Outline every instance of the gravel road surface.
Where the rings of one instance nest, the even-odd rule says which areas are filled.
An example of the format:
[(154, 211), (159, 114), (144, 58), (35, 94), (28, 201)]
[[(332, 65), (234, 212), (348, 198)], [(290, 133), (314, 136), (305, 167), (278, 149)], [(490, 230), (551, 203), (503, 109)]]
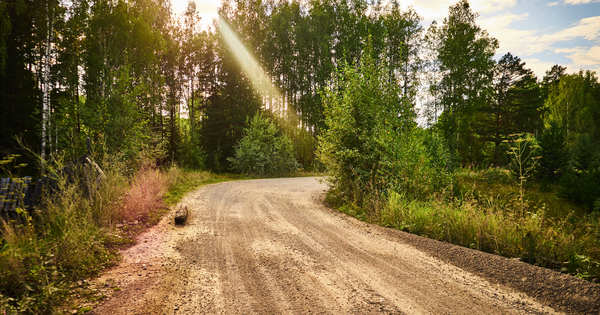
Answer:
[[(321, 201), (327, 186), (320, 178), (307, 177), (226, 182), (203, 187), (185, 197), (181, 204), (188, 206), (191, 211), (187, 226), (175, 227), (168, 215), (156, 226), (140, 236), (136, 245), (122, 252), (123, 262), (94, 281), (95, 286), (102, 289), (107, 297), (93, 312), (99, 314), (285, 314), (314, 313), (349, 314), (381, 313), (390, 314), (483, 314), (581, 312), (594, 311), (599, 286), (552, 271), (528, 265), (518, 261), (478, 252), (365, 223), (325, 207)], [(553, 281), (563, 285), (576, 286), (563, 294), (550, 282), (548, 292), (535, 292), (519, 282)], [(502, 276), (494, 275), (494, 270), (503, 269)], [(539, 275), (528, 281), (527, 274)]]

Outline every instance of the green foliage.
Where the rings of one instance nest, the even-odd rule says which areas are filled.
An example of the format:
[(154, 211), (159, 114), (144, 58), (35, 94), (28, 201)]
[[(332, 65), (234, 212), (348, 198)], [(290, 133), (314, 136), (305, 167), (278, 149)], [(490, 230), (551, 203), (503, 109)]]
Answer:
[(600, 85), (594, 73), (589, 71), (568, 75), (562, 75), (549, 86), (549, 96), (545, 103), (547, 114), (545, 118), (546, 128), (542, 137), (544, 141), (542, 148), (548, 148), (547, 157), (542, 157), (542, 163), (549, 169), (544, 169), (547, 177), (550, 171), (561, 176), (559, 181), (561, 194), (566, 197), (585, 206), (591, 212), (594, 208), (594, 203), (600, 199), (600, 191), (598, 184), (600, 177), (600, 137), (600, 127), (598, 123), (600, 119)]
[(594, 235), (600, 231), (600, 223), (597, 218), (588, 217), (573, 221), (570, 215), (560, 218), (551, 218), (546, 215), (543, 208), (536, 211), (516, 216), (504, 209), (495, 210), (485, 207), (481, 207), (469, 200), (462, 200), (462, 204), (448, 204), (437, 202), (426, 202), (410, 201), (401, 195), (393, 193), (382, 211), (379, 223), (383, 225), (398, 228), (409, 232), (508, 257), (518, 257), (525, 261), (546, 267), (560, 269), (584, 278), (592, 279), (600, 277), (600, 254), (597, 250), (599, 244)]
[(408, 198), (420, 200), (428, 200), (437, 195), (443, 195), (451, 187), (452, 179), (450, 154), (443, 139), (435, 133), (428, 130), (416, 129), (399, 139), (393, 139), (388, 134), (380, 140), (385, 144), (386, 153), (381, 156), (378, 172), (378, 176), (385, 187), (393, 191), (404, 194)]
[(244, 135), (238, 144), (235, 148), (235, 156), (229, 159), (233, 169), (241, 173), (249, 175), (268, 176), (284, 176), (292, 174), (297, 170), (298, 164), (295, 158), (295, 154), (293, 145), (289, 137), (282, 133), (272, 119), (263, 114), (256, 114), (250, 121), (248, 126), (244, 131)]
[(525, 67), (525, 63), (517, 56), (507, 53), (498, 62), (494, 70), (494, 97), (481, 109), (485, 114), (479, 128), (485, 139), (493, 143), (493, 152), (490, 160), (497, 166), (506, 165), (506, 157), (503, 151), (503, 142), (510, 139), (513, 133), (534, 132), (541, 127), (541, 121), (539, 113), (543, 103), (540, 95), (541, 91), (533, 72)]
[(114, 220), (113, 210), (126, 184), (125, 178), (120, 175), (118, 169), (105, 169), (107, 175), (104, 181), (98, 184), (94, 181), (89, 182), (89, 189), (82, 189), (81, 182), (67, 183), (66, 177), (59, 177), (58, 193), (47, 194), (44, 198), (44, 203), (31, 214), (26, 211), (19, 211), (20, 217), (17, 221), (1, 222), (2, 245), (0, 249), (0, 303), (0, 309), (22, 313), (50, 313), (65, 298), (69, 296), (70, 283), (95, 274), (102, 269), (115, 262), (116, 254), (110, 247), (111, 240), (103, 229)]
[(334, 188), (347, 197), (353, 196), (358, 201), (362, 200), (361, 195), (369, 186), (371, 191), (383, 188), (373, 181), (378, 179), (378, 170), (382, 156), (386, 153), (385, 138), (399, 139), (407, 129), (412, 128), (414, 114), (410, 106), (398, 96), (397, 86), (388, 79), (386, 71), (376, 64), (370, 50), (364, 54), (359, 67), (355, 68), (348, 65), (341, 69), (335, 82), (323, 92), (323, 96), (326, 130), (319, 139), (319, 158), (326, 167)]
[(332, 86), (324, 91), (325, 120), (327, 128), (319, 140), (319, 158), (326, 167), (335, 191), (348, 201), (361, 203), (365, 201), (375, 202), (389, 190), (393, 190), (407, 194), (410, 198), (427, 199), (433, 194), (447, 188), (451, 181), (449, 170), (449, 155), (442, 140), (433, 132), (421, 130), (415, 126), (414, 120), (415, 116), (412, 106), (401, 96), (396, 85), (385, 67), (377, 64), (371, 55), (372, 50), (367, 50), (357, 68), (346, 66), (340, 70), (337, 79)]
[(598, 139), (592, 139), (589, 134), (579, 134), (571, 150), (571, 158), (564, 170), (564, 175), (560, 178), (561, 193), (566, 197), (585, 206), (591, 212), (594, 208), (594, 203), (600, 200), (600, 162), (600, 151)]
[(482, 160), (484, 143), (479, 126), (483, 113), (482, 108), (491, 100), (492, 94), (493, 72), (495, 64), (493, 57), (498, 46), (497, 40), (491, 37), (475, 23), (477, 15), (471, 8), (468, 1), (464, 0), (458, 2), (449, 8), (449, 14), (441, 26), (434, 24), (430, 27), (428, 37), (431, 41), (431, 45), (436, 58), (435, 65), (441, 77), (430, 84), (431, 93), (438, 99), (435, 103), (443, 111), (437, 124), (453, 153), (464, 163), (475, 163)]
[[(188, 129), (186, 125), (183, 129), (184, 132), (181, 141), (177, 150), (178, 153), (177, 158), (178, 164), (186, 168), (201, 170), (201, 169), (205, 169), (206, 152), (202, 148), (202, 144), (198, 136), (194, 136), (194, 135), (190, 125)], [(185, 120), (180, 123), (187, 124), (189, 120)]]
[(538, 142), (540, 146), (540, 152), (541, 156), (538, 175), (544, 181), (551, 181), (560, 178), (561, 172), (567, 161), (565, 135), (565, 131), (554, 122), (552, 122), (549, 127), (542, 131), (538, 138)]

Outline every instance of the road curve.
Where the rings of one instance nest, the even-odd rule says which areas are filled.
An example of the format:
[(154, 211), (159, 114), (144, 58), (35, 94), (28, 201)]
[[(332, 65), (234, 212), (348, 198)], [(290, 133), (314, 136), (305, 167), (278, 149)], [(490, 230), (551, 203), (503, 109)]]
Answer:
[(93, 312), (100, 314), (164, 313), (169, 314), (249, 314), (320, 313), (465, 314), (554, 313), (554, 309), (539, 303), (525, 294), (498, 284), (493, 284), (481, 277), (445, 262), (409, 244), (383, 228), (364, 223), (324, 207), (320, 200), (327, 186), (318, 177), (271, 179), (228, 182), (206, 186), (188, 195), (181, 203), (190, 207), (191, 217), (186, 227), (174, 227), (168, 218), (139, 239), (137, 245), (125, 251), (122, 264), (95, 281), (107, 287), (120, 286), (116, 292)]

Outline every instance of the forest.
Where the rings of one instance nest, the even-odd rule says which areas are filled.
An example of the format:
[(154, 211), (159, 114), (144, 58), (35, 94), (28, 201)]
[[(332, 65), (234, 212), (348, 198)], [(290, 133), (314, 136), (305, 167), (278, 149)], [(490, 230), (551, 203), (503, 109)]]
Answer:
[[(218, 19), (208, 28), (200, 29), (197, 8), (191, 1), (182, 17), (172, 13), (170, 0), (9, 0), (0, 2), (0, 177), (60, 176), (59, 168), (89, 153), (107, 175), (94, 197), (62, 179), (61, 197), (47, 200), (45, 212), (21, 213), (22, 219), (3, 221), (0, 266), (0, 309), (37, 313), (62, 304), (67, 282), (85, 278), (112, 263), (119, 241), (110, 237), (115, 225), (137, 217), (127, 212), (127, 201), (136, 185), (159, 182), (154, 196), (177, 199), (183, 186), (221, 180), (221, 176), (288, 176), (311, 173), (327, 175), (331, 189), (325, 201), (331, 206), (367, 221), (552, 268), (596, 282), (600, 277), (600, 84), (595, 71), (568, 72), (565, 66), (555, 65), (538, 78), (523, 60), (509, 52), (498, 57), (498, 41), (477, 24), (478, 15), (466, 0), (451, 5), (445, 18), (426, 27), (414, 9), (403, 10), (397, 1), (335, 0), (223, 0)], [(60, 253), (69, 249), (88, 253), (77, 260)]]

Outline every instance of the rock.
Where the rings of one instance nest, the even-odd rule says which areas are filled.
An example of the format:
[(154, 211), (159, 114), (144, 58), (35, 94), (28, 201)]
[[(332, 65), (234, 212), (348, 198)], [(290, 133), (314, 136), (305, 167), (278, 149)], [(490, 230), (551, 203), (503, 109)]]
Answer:
[(189, 212), (189, 211), (187, 206), (183, 206), (178, 208), (175, 214), (174, 220), (176, 225), (184, 225), (187, 219)]

